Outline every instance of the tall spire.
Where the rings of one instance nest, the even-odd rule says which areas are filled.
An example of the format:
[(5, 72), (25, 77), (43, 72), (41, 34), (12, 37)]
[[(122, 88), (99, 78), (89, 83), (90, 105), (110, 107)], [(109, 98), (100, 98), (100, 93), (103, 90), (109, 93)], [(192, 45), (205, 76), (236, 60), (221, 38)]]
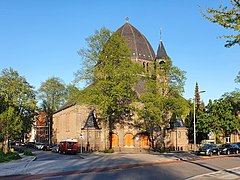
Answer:
[(161, 38), (160, 41), (157, 52), (157, 56), (156, 59), (165, 59), (167, 56), (168, 58), (168, 56), (165, 49)]

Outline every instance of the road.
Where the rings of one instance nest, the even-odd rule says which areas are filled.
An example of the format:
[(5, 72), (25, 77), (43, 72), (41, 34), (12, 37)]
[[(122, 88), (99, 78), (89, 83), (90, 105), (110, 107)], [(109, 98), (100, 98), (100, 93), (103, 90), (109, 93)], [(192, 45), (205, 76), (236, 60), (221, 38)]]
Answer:
[[(233, 156), (235, 157), (225, 156), (213, 157), (209, 159), (205, 157), (197, 160), (179, 158), (175, 155), (145, 154), (99, 154), (83, 156), (81, 155), (61, 155), (56, 153), (37, 151), (37, 159), (27, 166), (26, 174), (30, 174), (30, 175), (7, 177), (7, 179), (72, 179), (70, 180), (85, 179), (87, 180), (92, 179), (125, 179), (165, 179), (186, 179), (190, 178), (201, 179), (198, 175), (209, 173), (218, 172), (222, 170), (240, 167), (240, 156)], [(232, 172), (229, 170), (229, 174), (233, 173), (235, 177), (240, 179), (240, 173)]]

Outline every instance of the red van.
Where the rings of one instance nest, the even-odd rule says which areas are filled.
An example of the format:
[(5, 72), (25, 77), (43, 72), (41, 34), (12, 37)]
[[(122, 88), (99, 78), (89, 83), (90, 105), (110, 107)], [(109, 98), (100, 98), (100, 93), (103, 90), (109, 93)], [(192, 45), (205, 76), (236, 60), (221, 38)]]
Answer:
[(59, 153), (68, 154), (66, 153), (77, 154), (78, 150), (78, 143), (76, 139), (65, 139), (61, 141), (59, 145)]

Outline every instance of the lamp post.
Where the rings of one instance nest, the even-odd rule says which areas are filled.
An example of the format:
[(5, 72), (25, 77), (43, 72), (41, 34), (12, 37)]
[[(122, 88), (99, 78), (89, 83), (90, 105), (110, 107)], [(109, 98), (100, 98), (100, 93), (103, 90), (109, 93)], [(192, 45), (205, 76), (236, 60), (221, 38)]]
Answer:
[(48, 121), (48, 131), (49, 139), (48, 137), (49, 143), (49, 147), (51, 142), (50, 136), (51, 138), (50, 133), (50, 121)]
[[(196, 111), (195, 113), (196, 109), (195, 107), (196, 105), (196, 100), (194, 95), (194, 123), (193, 121), (194, 125), (194, 152), (196, 152)], [(205, 91), (200, 91), (199, 94), (202, 93), (207, 92)]]

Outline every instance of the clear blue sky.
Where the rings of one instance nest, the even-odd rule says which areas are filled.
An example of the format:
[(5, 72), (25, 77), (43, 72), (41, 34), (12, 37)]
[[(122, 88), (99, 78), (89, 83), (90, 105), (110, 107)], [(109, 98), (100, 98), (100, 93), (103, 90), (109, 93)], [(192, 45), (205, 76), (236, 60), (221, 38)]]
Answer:
[(240, 47), (237, 45), (229, 49), (224, 47), (225, 40), (217, 38), (219, 36), (229, 34), (229, 32), (216, 24), (209, 22), (200, 15), (198, 4), (203, 8), (210, 7), (217, 7), (220, 1), (216, 0), (169, 0), (165, 1), (161, 0), (120, 0), (122, 1), (98, 0), (0, 0), (0, 70), (11, 67), (18, 71), (20, 75), (25, 77), (29, 83), (38, 89), (41, 83), (53, 76), (59, 77), (68, 85), (74, 78), (74, 72), (81, 68), (80, 63), (81, 60), (77, 53), (80, 48), (86, 47), (85, 38), (93, 34), (95, 30), (105, 27), (114, 32), (125, 23), (125, 17), (130, 17), (129, 22), (145, 35), (156, 52), (160, 38), (160, 29), (162, 29), (162, 38), (166, 51), (172, 60), (174, 65), (185, 71), (187, 79), (186, 81), (184, 97), (188, 99), (193, 97), (194, 93), (195, 83), (198, 82), (200, 90), (207, 91), (200, 96), (206, 104), (209, 99), (219, 99), (223, 93), (233, 91), (239, 85), (233, 82), (240, 68)]

